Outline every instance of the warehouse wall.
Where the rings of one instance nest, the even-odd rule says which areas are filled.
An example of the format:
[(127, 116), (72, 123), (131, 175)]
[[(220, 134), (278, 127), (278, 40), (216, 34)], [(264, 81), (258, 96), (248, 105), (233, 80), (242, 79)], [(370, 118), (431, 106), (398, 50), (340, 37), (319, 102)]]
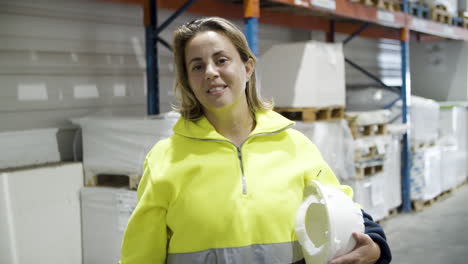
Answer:
[(440, 101), (455, 101), (468, 100), (468, 44), (461, 41), (450, 41), (446, 40), (432, 43), (411, 43), (410, 55), (412, 86), (413, 93), (417, 95)]

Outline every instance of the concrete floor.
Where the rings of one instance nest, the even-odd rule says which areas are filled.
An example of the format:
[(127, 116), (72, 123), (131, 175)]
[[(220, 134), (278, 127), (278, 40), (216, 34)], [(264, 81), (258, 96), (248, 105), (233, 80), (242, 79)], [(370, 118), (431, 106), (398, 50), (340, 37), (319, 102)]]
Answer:
[(393, 255), (393, 259), (392, 263), (399, 264), (438, 264), (445, 263), (449, 264), (468, 263), (468, 185), (466, 184), (461, 187), (454, 190), (446, 199), (437, 201), (420, 212), (415, 212), (408, 214), (400, 214), (384, 221), (381, 224), (386, 232), (388, 241)]

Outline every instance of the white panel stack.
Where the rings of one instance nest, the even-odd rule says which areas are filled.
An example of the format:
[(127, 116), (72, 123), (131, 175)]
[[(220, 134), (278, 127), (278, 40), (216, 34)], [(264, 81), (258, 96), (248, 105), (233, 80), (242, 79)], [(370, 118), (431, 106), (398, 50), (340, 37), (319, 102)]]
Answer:
[(416, 145), (421, 143), (436, 142), (438, 138), (439, 130), (439, 118), (440, 108), (438, 103), (433, 100), (415, 96), (411, 96), (411, 106), (410, 110), (411, 122), (411, 130), (412, 144)]
[(441, 171), (443, 172), (442, 177), (442, 190), (444, 191), (453, 188), (462, 183), (466, 180), (467, 174), (466, 161), (467, 151), (466, 147), (467, 141), (467, 132), (466, 128), (467, 124), (467, 116), (465, 107), (457, 106), (442, 106), (440, 114), (440, 143), (442, 148)]
[(81, 163), (67, 163), (54, 166), (46, 166), (38, 168), (0, 172), (0, 263), (11, 264), (31, 264), (36, 263), (59, 264), (82, 264), (81, 229), (79, 192), (83, 185), (83, 173)]
[(389, 144), (387, 149), (386, 158), (384, 164), (385, 186), (385, 202), (389, 210), (394, 209), (401, 205), (402, 201), (401, 192), (401, 152), (400, 137), (397, 135), (390, 135), (389, 138)]
[(410, 174), (411, 200), (418, 200), (425, 201), (433, 199), (440, 194), (442, 190), (441, 179), (441, 151), (439, 146), (416, 150), (412, 155)]
[(83, 233), (83, 264), (110, 263), (118, 263), (120, 257), (120, 253), (122, 238), (128, 221), (137, 203), (137, 196), (136, 191), (115, 188), (97, 187), (86, 187), (81, 190)]
[(345, 120), (340, 120), (338, 121), (333, 121), (306, 123), (297, 121), (294, 128), (305, 134), (317, 147), (320, 151), (323, 157), (332, 169), (338, 178), (342, 180), (353, 178), (355, 174), (354, 163), (354, 156), (353, 139), (348, 126)]
[(313, 41), (275, 45), (264, 54), (261, 58), (260, 72), (262, 91), (267, 97), (273, 97), (276, 107), (313, 107), (344, 106), (345, 102), (345, 84), (344, 57), (342, 48), (342, 44), (333, 44)]
[(93, 181), (93, 176), (101, 174), (110, 174), (136, 176), (141, 176), (145, 157), (151, 148), (159, 141), (172, 135), (172, 128), (178, 118), (178, 114), (172, 114), (163, 115), (156, 117), (127, 118), (119, 117), (90, 117), (73, 120), (73, 122), (81, 126), (83, 135), (83, 159), (86, 183)]
[(60, 155), (57, 140), (57, 135), (58, 129), (54, 128), (50, 128), (48, 129), (40, 129), (21, 131), (0, 132), (0, 144), (1, 148), (0, 155), (0, 169), (43, 164), (47, 163), (60, 162)]
[(371, 215), (375, 221), (380, 220), (387, 216), (389, 212), (387, 206), (385, 202), (385, 176), (383, 172), (366, 178), (362, 180), (356, 180), (345, 183), (353, 188), (354, 192), (354, 201), (362, 206), (364, 211), (365, 211)]

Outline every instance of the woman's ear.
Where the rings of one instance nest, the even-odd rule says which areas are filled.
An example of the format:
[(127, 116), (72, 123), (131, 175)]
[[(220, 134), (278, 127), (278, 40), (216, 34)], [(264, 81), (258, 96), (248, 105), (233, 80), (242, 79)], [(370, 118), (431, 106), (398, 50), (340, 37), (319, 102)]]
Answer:
[(247, 81), (249, 81), (251, 77), (252, 73), (253, 74), (255, 67), (255, 63), (252, 58), (250, 58), (249, 58), (246, 63), (245, 61), (245, 66), (247, 77)]

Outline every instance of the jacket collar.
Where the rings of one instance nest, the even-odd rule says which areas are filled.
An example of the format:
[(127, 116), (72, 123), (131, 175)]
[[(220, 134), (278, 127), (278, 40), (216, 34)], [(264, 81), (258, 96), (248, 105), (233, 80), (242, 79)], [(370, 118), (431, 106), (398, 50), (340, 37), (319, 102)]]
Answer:
[[(181, 116), (173, 128), (174, 133), (183, 136), (193, 138), (204, 139), (227, 140), (225, 137), (218, 133), (208, 120), (204, 116), (196, 121), (188, 121)], [(258, 111), (256, 114), (256, 126), (249, 136), (267, 133), (273, 133), (278, 132), (294, 124), (294, 122), (288, 119), (273, 111), (268, 111), (264, 112)]]

